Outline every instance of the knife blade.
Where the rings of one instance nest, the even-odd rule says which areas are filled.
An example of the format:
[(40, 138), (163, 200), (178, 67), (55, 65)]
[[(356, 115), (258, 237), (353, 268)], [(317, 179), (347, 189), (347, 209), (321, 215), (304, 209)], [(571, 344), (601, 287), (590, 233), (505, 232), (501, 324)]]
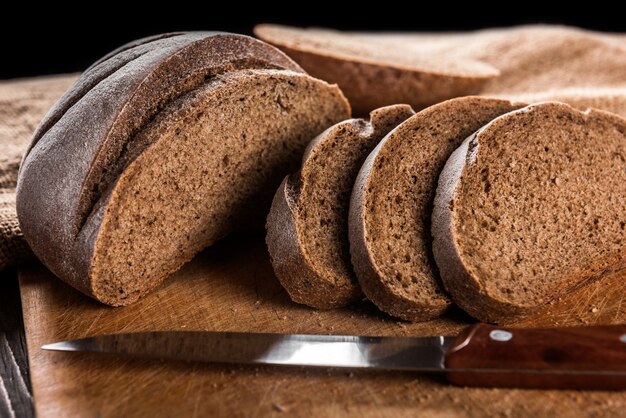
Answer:
[(444, 372), (452, 383), (467, 386), (609, 389), (626, 389), (626, 326), (606, 326), (536, 329), (505, 329), (477, 323), (464, 331), (457, 337), (444, 336), (428, 337), (384, 337), (190, 331), (162, 331), (104, 335), (43, 345), (42, 349), (60, 351), (110, 353), (137, 357), (169, 359), (200, 362), (353, 368), (393, 370)]

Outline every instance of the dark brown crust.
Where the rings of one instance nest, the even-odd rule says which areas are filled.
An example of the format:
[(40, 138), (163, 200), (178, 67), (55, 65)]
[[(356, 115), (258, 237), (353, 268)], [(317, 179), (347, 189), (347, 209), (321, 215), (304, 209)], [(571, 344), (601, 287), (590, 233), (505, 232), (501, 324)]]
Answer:
[(159, 40), (166, 39), (179, 36), (188, 35), (184, 32), (168, 32), (170, 33), (165, 33), (149, 36), (131, 41), (108, 53), (96, 61), (85, 70), (85, 72), (90, 71), (94, 67), (99, 65), (113, 57), (127, 50), (143, 45), (152, 43)]
[[(496, 116), (522, 106), (505, 100), (477, 97), (464, 97), (443, 102), (422, 111), (406, 121), (391, 132), (372, 152), (363, 166), (355, 183), (351, 200), (349, 225), (350, 229), (350, 248), (353, 266), (363, 290), (367, 297), (383, 311), (409, 321), (421, 321), (431, 319), (440, 315), (448, 309), (451, 303), (446, 297), (436, 300), (418, 302), (396, 292), (387, 283), (379, 267), (384, 261), (376, 260), (369, 245), (369, 233), (366, 228), (367, 190), (370, 186), (372, 174), (380, 156), (384, 154), (396, 139), (396, 135), (406, 129), (410, 132), (417, 128), (417, 133), (429, 128), (435, 117), (450, 115), (450, 120), (466, 114), (473, 115), (469, 124), (477, 124), (476, 128), (486, 121)], [(448, 138), (444, 137), (442, 147), (448, 146), (455, 141), (461, 142), (465, 136), (458, 138), (452, 137)], [(439, 165), (438, 159), (431, 162), (431, 167)], [(442, 126), (439, 130), (443, 132), (453, 131)], [(472, 132), (475, 128), (464, 127), (468, 132)], [(475, 121), (482, 116), (483, 122)], [(399, 140), (407, 137), (397, 136)], [(386, 164), (392, 163), (387, 159)], [(432, 259), (430, 253), (428, 258)]]
[[(333, 283), (315, 269), (315, 260), (311, 260), (304, 250), (308, 244), (302, 241), (296, 224), (298, 199), (302, 191), (301, 182), (301, 172), (286, 177), (276, 193), (266, 224), (267, 232), (266, 241), (274, 270), (280, 282), (295, 302), (321, 309), (329, 309), (344, 306), (363, 297), (360, 287), (354, 280), (347, 279), (338, 283)], [(381, 137), (400, 121), (414, 113), (409, 105), (396, 105), (371, 111), (370, 122), (360, 119), (353, 119), (340, 122), (327, 130), (311, 141), (303, 157), (303, 165), (306, 163), (316, 146), (326, 141), (332, 141), (338, 133), (348, 130), (356, 135), (366, 135), (373, 138)]]
[[(476, 158), (472, 154), (479, 146), (481, 132), (488, 127), (499, 122), (497, 118), (469, 137), (462, 144), (450, 157), (440, 175), (432, 217), (433, 250), (443, 283), (455, 302), (468, 313), (481, 321), (493, 323), (509, 323), (523, 318), (529, 315), (550, 301), (601, 278), (610, 273), (626, 267), (626, 260), (618, 260), (611, 269), (593, 272), (593, 265), (586, 277), (582, 277), (576, 286), (562, 289), (540, 305), (522, 305), (500, 300), (489, 295), (479, 279), (470, 272), (463, 261), (458, 247), (454, 229), (454, 206), (455, 196), (465, 169)], [(625, 125), (626, 121), (613, 114), (594, 109), (586, 112), (587, 115), (599, 115), (615, 119)], [(562, 103), (546, 103), (550, 106), (555, 106), (573, 110), (570, 106)], [(514, 112), (524, 112), (536, 106), (532, 105)]]
[[(127, 44), (110, 53), (90, 66), (70, 88), (52, 107), (41, 121), (33, 135), (30, 143), (24, 155), (25, 158), (30, 151), (47, 131), (62, 118), (66, 111), (79, 101), (87, 92), (112, 74), (132, 61), (153, 50), (164, 47), (171, 43), (169, 39), (172, 36), (153, 36)], [(187, 36), (186, 39), (190, 43), (193, 39)]]
[[(18, 181), (17, 196), (17, 209), (23, 233), (34, 252), (55, 274), (83, 292), (92, 295), (89, 273), (92, 247), (97, 231), (91, 227), (101, 222), (102, 210), (106, 204), (108, 187), (142, 149), (135, 149), (132, 137), (163, 105), (196, 86), (187, 80), (205, 82), (205, 76), (245, 68), (263, 68), (286, 69), (302, 73), (300, 67), (275, 48), (249, 37), (239, 35), (208, 33), (193, 33), (154, 41), (121, 51), (119, 63), (113, 56), (93, 68), (63, 98), (33, 139), (33, 146), (24, 159)], [(59, 256), (74, 252), (81, 253), (71, 257)]]

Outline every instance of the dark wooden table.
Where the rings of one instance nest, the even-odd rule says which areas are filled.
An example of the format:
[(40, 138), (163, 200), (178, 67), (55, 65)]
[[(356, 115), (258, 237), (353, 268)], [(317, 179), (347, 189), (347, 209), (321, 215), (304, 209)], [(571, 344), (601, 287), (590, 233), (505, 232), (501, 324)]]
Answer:
[(28, 370), (28, 361), (17, 275), (13, 268), (0, 273), (0, 356), (1, 360), (0, 371), (0, 417), (34, 417), (34, 411), (31, 387)]

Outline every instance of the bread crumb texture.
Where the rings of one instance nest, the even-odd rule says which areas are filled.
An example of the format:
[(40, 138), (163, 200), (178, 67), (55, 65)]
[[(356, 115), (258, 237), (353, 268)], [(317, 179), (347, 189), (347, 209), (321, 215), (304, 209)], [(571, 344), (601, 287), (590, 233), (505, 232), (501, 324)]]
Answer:
[(279, 71), (260, 71), (248, 70), (225, 75), (171, 103), (140, 135), (159, 139), (127, 168), (118, 181), (109, 201), (97, 242), (93, 265), (93, 280), (103, 286), (96, 289), (104, 295), (116, 293), (123, 297), (132, 297), (135, 292), (141, 293), (177, 269), (202, 249), (234, 230), (262, 221), (274, 189), (286, 171), (293, 169), (309, 139), (322, 127), (332, 124), (342, 112), (336, 92), (306, 75)]

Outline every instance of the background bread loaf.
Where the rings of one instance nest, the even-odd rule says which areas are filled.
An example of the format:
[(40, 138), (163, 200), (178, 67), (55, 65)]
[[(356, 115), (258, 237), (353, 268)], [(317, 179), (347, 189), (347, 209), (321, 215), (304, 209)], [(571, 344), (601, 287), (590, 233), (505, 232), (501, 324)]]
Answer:
[(257, 36), (281, 48), (313, 75), (325, 80), (338, 83), (350, 100), (356, 113), (365, 114), (374, 108), (395, 103), (409, 103), (418, 110), (446, 99), (473, 94), (526, 102), (553, 100), (563, 101), (583, 110), (589, 107), (594, 107), (626, 116), (626, 46), (623, 35), (597, 32), (571, 27), (552, 25), (532, 25), (458, 33), (382, 32), (343, 32), (318, 28), (296, 28), (277, 25), (259, 25), (254, 29)]

